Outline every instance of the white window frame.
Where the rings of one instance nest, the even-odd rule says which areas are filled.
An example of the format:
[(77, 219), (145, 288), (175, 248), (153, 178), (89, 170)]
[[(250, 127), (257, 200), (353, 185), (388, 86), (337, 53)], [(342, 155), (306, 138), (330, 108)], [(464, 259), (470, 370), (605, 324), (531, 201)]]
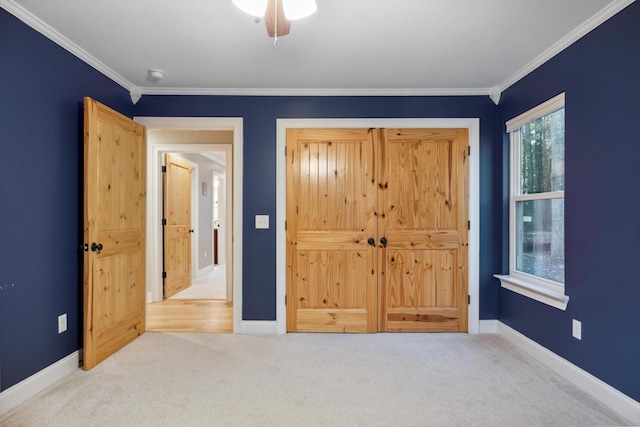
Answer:
[(506, 132), (510, 134), (511, 155), (510, 159), (509, 244), (509, 275), (493, 275), (501, 281), (501, 287), (565, 311), (570, 298), (565, 293), (565, 284), (516, 270), (516, 208), (517, 202), (532, 200), (559, 199), (564, 199), (564, 191), (558, 191), (534, 194), (521, 194), (520, 157), (520, 129), (527, 124), (561, 109), (565, 107), (565, 93), (561, 94), (506, 122)]

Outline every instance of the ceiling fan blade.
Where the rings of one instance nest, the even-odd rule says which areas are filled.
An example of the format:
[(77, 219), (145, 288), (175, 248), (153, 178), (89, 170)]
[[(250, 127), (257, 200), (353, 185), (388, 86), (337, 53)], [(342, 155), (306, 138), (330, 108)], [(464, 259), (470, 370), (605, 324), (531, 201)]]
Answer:
[[(282, 0), (269, 0), (266, 12), (264, 18), (265, 23), (269, 37), (274, 37), (277, 35), (279, 37), (289, 34), (290, 30), (291, 22), (285, 18), (284, 11), (282, 4)], [(276, 30), (276, 20), (277, 22), (277, 33)]]

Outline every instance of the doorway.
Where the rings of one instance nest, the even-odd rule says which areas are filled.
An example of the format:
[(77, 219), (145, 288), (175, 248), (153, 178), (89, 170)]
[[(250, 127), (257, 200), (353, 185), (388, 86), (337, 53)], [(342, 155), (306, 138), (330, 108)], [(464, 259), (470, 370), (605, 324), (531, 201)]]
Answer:
[(147, 147), (147, 243), (147, 276), (146, 280), (147, 302), (158, 302), (163, 300), (162, 285), (162, 228), (161, 171), (159, 159), (163, 153), (171, 152), (208, 154), (223, 151), (230, 160), (228, 179), (225, 179), (228, 203), (225, 211), (228, 222), (225, 243), (226, 264), (228, 271), (227, 287), (232, 289), (233, 301), (233, 332), (237, 333), (241, 330), (242, 314), (242, 257), (240, 245), (233, 242), (241, 242), (242, 224), (240, 220), (234, 221), (233, 218), (242, 218), (242, 119), (198, 118), (182, 118), (136, 117), (135, 120), (145, 125), (148, 131), (165, 131), (173, 133), (206, 131), (204, 133), (217, 132), (221, 134), (226, 133), (231, 143), (212, 140), (209, 134), (206, 140), (194, 141), (187, 138), (167, 140), (148, 140)]

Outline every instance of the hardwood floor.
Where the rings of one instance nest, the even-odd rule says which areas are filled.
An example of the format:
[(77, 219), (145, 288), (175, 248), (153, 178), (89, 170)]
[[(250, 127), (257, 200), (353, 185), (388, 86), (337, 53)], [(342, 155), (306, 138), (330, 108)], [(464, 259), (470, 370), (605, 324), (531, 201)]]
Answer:
[(233, 333), (233, 304), (224, 300), (165, 300), (160, 302), (147, 304), (147, 331), (156, 332), (191, 332), (214, 333)]

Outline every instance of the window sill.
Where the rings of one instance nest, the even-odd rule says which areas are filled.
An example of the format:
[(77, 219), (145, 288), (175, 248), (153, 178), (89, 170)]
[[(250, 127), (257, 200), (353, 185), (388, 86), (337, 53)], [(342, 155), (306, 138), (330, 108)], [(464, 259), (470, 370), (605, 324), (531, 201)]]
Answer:
[(565, 311), (568, 304), (569, 298), (568, 296), (563, 294), (515, 277), (507, 275), (499, 275), (497, 274), (493, 276), (500, 280), (502, 287), (535, 300), (559, 309)]

